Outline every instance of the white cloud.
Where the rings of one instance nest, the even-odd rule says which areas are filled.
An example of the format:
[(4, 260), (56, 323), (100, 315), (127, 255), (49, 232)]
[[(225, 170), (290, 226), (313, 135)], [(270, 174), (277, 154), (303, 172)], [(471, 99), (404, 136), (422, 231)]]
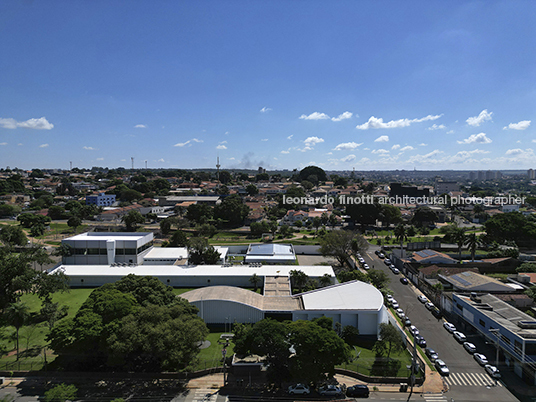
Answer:
[(476, 154), (486, 154), (490, 152), (491, 151), (487, 151), (476, 149), (475, 150), (469, 151), (461, 151), (454, 155), (451, 159), (454, 162), (465, 160), (471, 157)]
[(331, 120), (335, 122), (342, 121), (340, 120), (350, 119), (353, 115), (353, 113), (347, 111), (343, 113), (336, 117), (333, 117)]
[(402, 148), (401, 147), (400, 152), (411, 151), (409, 150), (413, 150), (415, 149), (411, 146), (406, 146)]
[[(523, 150), (518, 148), (519, 149), (510, 149), (505, 152), (506, 155), (521, 155), (525, 153), (526, 151)], [(527, 151), (532, 151), (531, 149), (527, 149)]]
[(350, 155), (349, 155), (340, 159), (342, 160), (340, 161), (344, 162), (348, 162), (352, 161), (356, 159), (356, 156), (352, 154)]
[(381, 136), (374, 140), (374, 142), (387, 142), (389, 141), (389, 137), (385, 135), (383, 136)]
[(9, 143), (5, 142), (1, 142), (3, 143), (0, 143), (0, 146), (5, 146)]
[(442, 124), (440, 125), (434, 124), (430, 127), (428, 127), (428, 130), (438, 130), (445, 129), (446, 127), (446, 126)]
[(407, 119), (407, 118), (396, 120), (392, 120), (386, 123), (383, 122), (383, 118), (378, 118), (371, 116), (367, 122), (361, 125), (356, 126), (356, 128), (361, 130), (376, 129), (398, 128), (410, 126), (413, 123), (417, 123), (431, 120), (435, 120), (441, 117), (442, 115), (429, 115), (419, 119)]
[(93, 151), (91, 150), (96, 150), (96, 148), (85, 146), (84, 145), (83, 149)]
[(143, 124), (138, 124), (133, 127), (135, 128), (147, 128), (147, 126)]
[(290, 149), (286, 150), (282, 150), (281, 153), (284, 154), (289, 154), (290, 153)]
[(434, 157), (439, 154), (442, 154), (443, 152), (436, 149), (436, 150), (424, 155), (417, 155), (413, 156), (407, 160), (409, 163), (422, 162), (431, 162), (435, 161), (436, 157), (435, 159)]
[(399, 149), (400, 147), (400, 145), (398, 144), (396, 144), (392, 146), (391, 149), (394, 150)]
[(291, 140), (293, 136), (294, 135), (291, 135), (287, 137), (287, 140)]
[(319, 120), (328, 119), (330, 118), (327, 114), (318, 112), (314, 112), (309, 115), (302, 114), (299, 118), (299, 119), (310, 120)]
[(389, 150), (383, 149), (375, 149), (377, 150), (372, 150), (371, 153), (374, 154), (386, 154), (390, 152)]
[(532, 142), (535, 143), (536, 143), (536, 139), (533, 139)]
[(452, 130), (448, 130), (450, 131), (446, 132), (446, 134), (452, 134), (456, 131)]
[(161, 158), (156, 161), (162, 163), (166, 161), (162, 158)]
[(221, 144), (217, 146), (216, 149), (220, 150), (224, 150), (228, 148), (224, 145)]
[(323, 143), (325, 139), (314, 136), (315, 137), (309, 137), (304, 140), (304, 145), (305, 143), (306, 147), (312, 147), (319, 143)]
[(334, 149), (335, 151), (346, 150), (351, 150), (355, 149), (364, 143), (348, 142), (346, 143), (341, 143), (337, 145)]
[(478, 143), (485, 144), (490, 143), (493, 141), (491, 139), (487, 137), (485, 133), (480, 133), (478, 134), (474, 134), (470, 135), (470, 137), (461, 141), (457, 141), (457, 143), (462, 144)]
[(269, 140), (267, 139), (261, 139), (261, 142), (265, 142)]
[(220, 144), (227, 144), (227, 141), (222, 141), (220, 142), (218, 143)]
[(103, 161), (105, 159), (102, 157), (100, 157), (95, 160), (99, 161)]
[(192, 142), (200, 143), (204, 142), (203, 141), (196, 138), (192, 138), (192, 139), (187, 141), (183, 143), (178, 143), (173, 146), (178, 147), (191, 146), (192, 144)]
[(507, 126), (502, 129), (505, 130), (510, 129), (515, 130), (524, 130), (528, 128), (530, 126), (531, 120), (525, 120), (517, 123), (511, 123)]
[(45, 148), (49, 147), (49, 144), (43, 144), (39, 145), (39, 148)]
[[(16, 144), (19, 146), (23, 146), (23, 144), (21, 143)], [(536, 141), (535, 140), (535, 142), (536, 142)]]
[(424, 146), (422, 147), (427, 146), (428, 146), (428, 144), (422, 143), (420, 144), (418, 145), (420, 146)]
[(493, 112), (488, 113), (487, 109), (485, 109), (477, 116), (473, 117), (469, 117), (466, 121), (469, 125), (474, 126), (480, 126), (483, 122), (491, 120)]
[(24, 128), (35, 129), (40, 130), (44, 129), (45, 130), (50, 130), (55, 126), (46, 120), (45, 116), (37, 119), (33, 118), (25, 121), (19, 122), (12, 118), (0, 118), (0, 127), (10, 129), (15, 129), (19, 127)]
[(263, 107), (260, 111), (262, 113), (266, 113), (272, 110), (272, 109), (267, 107)]

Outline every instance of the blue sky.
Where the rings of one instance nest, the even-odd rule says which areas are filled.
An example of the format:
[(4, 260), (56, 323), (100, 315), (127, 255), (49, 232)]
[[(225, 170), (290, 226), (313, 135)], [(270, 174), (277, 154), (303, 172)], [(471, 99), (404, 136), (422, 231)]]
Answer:
[(9, 1), (0, 3), (0, 167), (69, 169), (69, 162), (78, 167), (130, 167), (132, 156), (136, 167), (171, 168), (214, 168), (218, 155), (223, 168), (300, 169), (312, 163), (328, 170), (455, 169), (536, 169), (536, 23), (536, 2), (532, 1), (168, 1), (51, 1)]

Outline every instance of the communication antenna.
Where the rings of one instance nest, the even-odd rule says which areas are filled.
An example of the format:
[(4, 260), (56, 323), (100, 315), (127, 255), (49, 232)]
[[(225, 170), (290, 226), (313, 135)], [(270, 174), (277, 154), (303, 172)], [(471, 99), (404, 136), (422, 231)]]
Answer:
[(147, 169), (147, 160), (145, 160), (145, 169)]
[(219, 183), (219, 171), (221, 164), (220, 166), (219, 159), (219, 155), (217, 158), (217, 165), (216, 163), (217, 171), (217, 180)]
[(134, 157), (131, 157), (132, 170), (134, 170)]

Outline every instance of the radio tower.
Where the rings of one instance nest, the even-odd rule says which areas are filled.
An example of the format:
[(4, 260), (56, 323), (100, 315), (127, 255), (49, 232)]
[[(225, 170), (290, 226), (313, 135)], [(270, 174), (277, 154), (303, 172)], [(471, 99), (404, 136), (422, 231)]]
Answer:
[(219, 159), (219, 155), (217, 158), (217, 165), (216, 163), (217, 171), (217, 179), (219, 185), (219, 169), (221, 165), (220, 166)]
[(132, 172), (133, 170), (134, 172), (134, 157), (131, 157)]

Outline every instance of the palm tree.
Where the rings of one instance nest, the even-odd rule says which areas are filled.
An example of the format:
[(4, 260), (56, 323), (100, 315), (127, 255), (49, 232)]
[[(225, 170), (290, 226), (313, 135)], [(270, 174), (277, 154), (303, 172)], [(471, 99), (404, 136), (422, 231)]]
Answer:
[(258, 287), (258, 283), (262, 281), (262, 279), (255, 273), (249, 278), (249, 282), (253, 284), (254, 286), (254, 291), (256, 292)]
[(478, 247), (480, 246), (481, 242), (479, 238), (477, 237), (475, 233), (472, 233), (465, 237), (467, 238), (466, 239), (465, 243), (467, 246), (471, 253), (471, 258), (473, 263), (475, 259), (475, 254)]
[(457, 244), (459, 253), (459, 258), (461, 261), (461, 257), (462, 247), (466, 244), (467, 240), (467, 237), (465, 233), (465, 229), (463, 228), (459, 228), (459, 227), (454, 229), (452, 234), (451, 237), (452, 241), (453, 241)]
[(332, 277), (328, 274), (327, 273), (323, 275), (323, 276), (319, 278), (319, 282), (322, 287), (325, 287), (331, 285), (332, 281)]
[(294, 285), (298, 287), (300, 294), (301, 292), (303, 287), (307, 282), (309, 277), (306, 273), (300, 270), (291, 270), (290, 273), (290, 277), (291, 281)]
[(26, 321), (29, 315), (29, 307), (23, 302), (19, 301), (14, 303), (7, 307), (5, 311), (7, 322), (11, 325), (16, 328), (16, 341), (17, 357), (17, 361), (19, 358), (19, 331)]
[(402, 258), (403, 254), (403, 243), (408, 240), (408, 236), (407, 231), (404, 225), (402, 224), (398, 224), (394, 230), (394, 234), (396, 239), (400, 242), (400, 247), (401, 253), (400, 255)]

